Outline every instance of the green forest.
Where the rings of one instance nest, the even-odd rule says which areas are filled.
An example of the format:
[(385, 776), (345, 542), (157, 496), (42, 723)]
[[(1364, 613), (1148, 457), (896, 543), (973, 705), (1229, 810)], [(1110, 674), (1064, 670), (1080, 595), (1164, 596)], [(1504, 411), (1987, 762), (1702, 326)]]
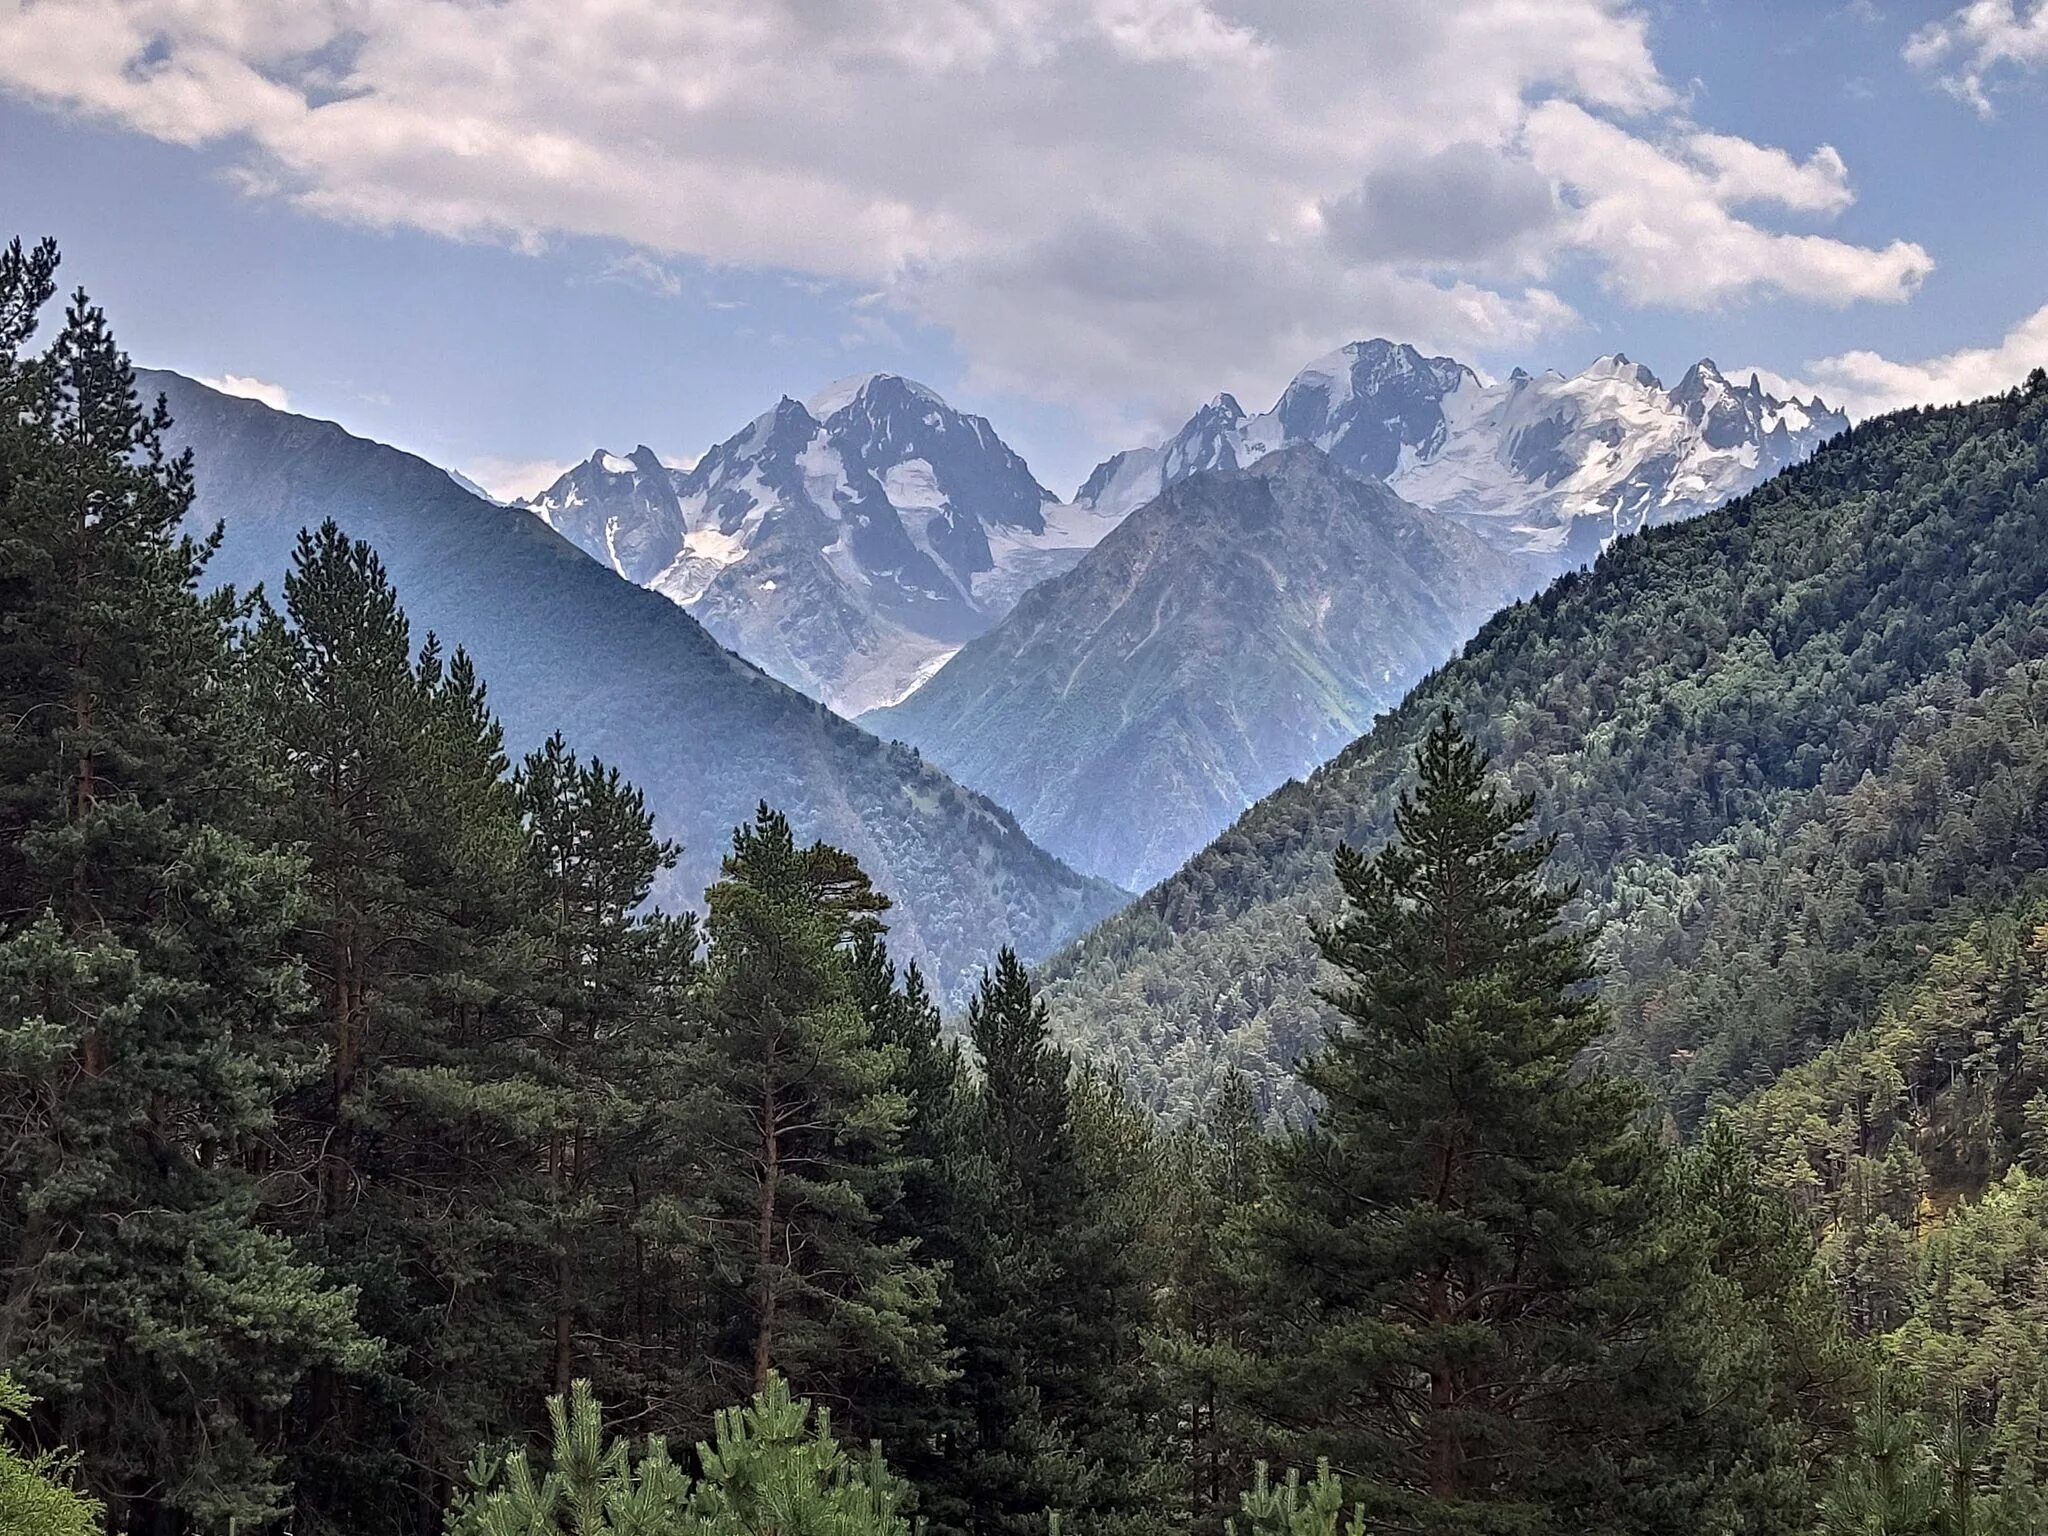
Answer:
[(1596, 568), (1509, 612), (1332, 768), (1264, 804), (1185, 872), (1037, 979), (999, 950), (959, 1020), (889, 947), (889, 903), (849, 853), (804, 838), (769, 804), (734, 832), (698, 911), (664, 914), (647, 898), (677, 859), (632, 783), (560, 736), (515, 755), (469, 658), (414, 630), (374, 550), (330, 524), (305, 530), (277, 592), (219, 589), (188, 526), (194, 471), (85, 294), (57, 313), (55, 249), (0, 254), (0, 1532), (7, 1536), (740, 1536), (1057, 1536), (1696, 1536), (2007, 1536), (2048, 1529), (2048, 894), (2039, 889), (2048, 745), (2033, 687), (2047, 645), (2048, 377), (1976, 406), (1883, 418), (1720, 514), (1623, 541)]
[(1595, 925), (1613, 1020), (1603, 1055), (1656, 1085), (1686, 1132), (1874, 1014), (1945, 942), (2044, 889), (2048, 835), (2048, 377), (2039, 370), (2021, 388), (1965, 406), (1903, 411), (1856, 425), (1810, 459), (1717, 511), (1618, 540), (1596, 564), (1503, 611), (1371, 731), (1310, 777), (1269, 795), (1184, 868), (1042, 968), (1064, 1037), (1096, 1061), (1118, 1065), (1140, 1100), (1173, 1116), (1200, 1106), (1229, 1073), (1249, 1074), (1267, 1106), (1292, 1103), (1291, 1065), (1322, 1029), (1308, 922), (1335, 901), (1334, 849), (1383, 841), (1417, 744), (1439, 711), (1449, 708), (1558, 839), (1560, 870), (1583, 883), (1581, 915)]

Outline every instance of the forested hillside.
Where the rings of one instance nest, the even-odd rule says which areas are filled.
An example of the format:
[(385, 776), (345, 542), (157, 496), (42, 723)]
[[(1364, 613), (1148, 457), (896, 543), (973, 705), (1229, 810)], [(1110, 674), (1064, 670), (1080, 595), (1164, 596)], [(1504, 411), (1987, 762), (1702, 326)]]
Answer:
[(1174, 877), (1046, 966), (1056, 1021), (1069, 1043), (1122, 1069), (1145, 1102), (1178, 1112), (1201, 1102), (1232, 1065), (1251, 1073), (1272, 1103), (1289, 1098), (1289, 1066), (1324, 1026), (1307, 923), (1334, 899), (1328, 861), (1340, 841), (1371, 848), (1385, 837), (1394, 796), (1426, 722), (1446, 706), (1488, 746), (1515, 787), (1533, 794), (1601, 929), (1614, 1022), (1602, 1050), (1661, 1084), (1684, 1125), (1861, 1022), (1960, 923), (2037, 885), (2048, 850), (2048, 677), (2048, 378), (2037, 372), (2021, 389), (1967, 406), (1897, 413), (1845, 432), (1810, 461), (1714, 514), (1619, 541), (1595, 566), (1504, 612), (1375, 729), (1310, 778), (1269, 796)]
[(897, 934), (904, 953), (922, 958), (949, 1001), (962, 1001), (991, 936), (1035, 958), (1114, 908), (1121, 894), (1064, 866), (1026, 838), (1006, 812), (901, 749), (881, 743), (735, 657), (671, 602), (595, 565), (537, 519), (466, 493), (434, 465), (323, 423), (223, 395), (175, 374), (144, 372), (140, 387), (170, 400), (169, 443), (197, 452), (194, 529), (226, 525), (208, 580), (277, 591), (300, 530), (329, 519), (376, 549), (418, 632), (467, 649), (490, 686), (490, 705), (521, 752), (559, 731), (628, 773), (646, 796), (661, 834), (682, 845), (675, 871), (658, 876), (658, 894), (674, 908), (694, 900), (714, 876), (729, 834), (765, 795), (804, 833), (847, 846), (897, 902)]
[[(1208, 890), (1225, 922), (1264, 921), (1273, 950), (1222, 952), (1245, 974), (1305, 971), (1276, 913), (1305, 910), (1330, 1025), (1294, 1068), (1216, 1075), (1202, 1114), (1149, 1116), (1118, 1073), (1061, 1048), (1046, 1001), (1012, 947), (992, 943), (954, 1037), (920, 968), (893, 959), (895, 907), (853, 850), (807, 839), (765, 802), (731, 830), (698, 911), (663, 906), (682, 856), (631, 779), (563, 734), (512, 748), (475, 656), (419, 632), (379, 551), (332, 520), (298, 530), (274, 588), (245, 596), (215, 586), (216, 543), (191, 537), (196, 473), (83, 294), (41, 351), (29, 344), (55, 286), (53, 247), (0, 251), (0, 1536), (1033, 1536), (1067, 1530), (1141, 1536), (2035, 1536), (2048, 1520), (2042, 1271), (2048, 1260), (2048, 898), (2037, 894), (2033, 596), (2048, 379), (1974, 409), (1897, 418), (1836, 446), (1809, 484), (1651, 541), (1493, 625), (1469, 655), (1303, 796), (1364, 772), (1376, 797), (1335, 828), (1305, 816), (1277, 845), (1304, 895), (1257, 902), (1248, 860)], [(1611, 868), (1592, 888), (1604, 933), (1563, 871)], [(1740, 690), (1760, 678), (1791, 691), (1797, 713)], [(1570, 705), (1606, 709), (1572, 751)], [(1504, 773), (1446, 700), (1503, 744)]]

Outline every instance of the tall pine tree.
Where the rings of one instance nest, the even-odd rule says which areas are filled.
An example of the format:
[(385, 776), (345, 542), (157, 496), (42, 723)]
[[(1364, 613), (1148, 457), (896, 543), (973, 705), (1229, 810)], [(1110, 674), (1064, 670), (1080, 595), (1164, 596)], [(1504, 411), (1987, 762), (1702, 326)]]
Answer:
[(1574, 1066), (1600, 1028), (1586, 937), (1563, 919), (1573, 889), (1544, 880), (1551, 841), (1529, 835), (1531, 801), (1504, 797), (1489, 779), (1487, 760), (1445, 714), (1418, 751), (1418, 786), (1397, 807), (1395, 840), (1371, 857), (1342, 847), (1335, 866), (1346, 909), (1316, 935), (1341, 981), (1325, 994), (1341, 1018), (1300, 1074), (1318, 1100), (1313, 1124), (1280, 1147), (1274, 1195), (1255, 1214), (1259, 1282), (1275, 1326), (1276, 1350), (1248, 1370), (1248, 1390), (1281, 1450), (1302, 1461), (1326, 1455), (1362, 1492), (1372, 1529), (1424, 1533), (1594, 1532), (1626, 1529), (1632, 1440), (1642, 1432), (1632, 1370), (1655, 1338), (1658, 1154), (1641, 1128), (1644, 1096), (1631, 1084)]
[[(872, 1042), (892, 1055), (895, 1085), (904, 1098), (905, 1116), (895, 1155), (900, 1185), (897, 1196), (879, 1211), (878, 1233), (884, 1241), (901, 1246), (932, 1272), (937, 1289), (936, 1320), (948, 1341), (959, 1332), (961, 1297), (956, 1278), (962, 1263), (962, 1220), (975, 1176), (974, 1105), (960, 1044), (943, 1035), (940, 1011), (914, 962), (899, 978), (880, 932), (856, 933), (851, 955), (855, 992)], [(970, 1505), (960, 1463), (965, 1442), (964, 1406), (955, 1348), (947, 1347), (939, 1361), (945, 1379), (935, 1380), (928, 1360), (915, 1361), (911, 1370), (882, 1358), (851, 1388), (853, 1417), (888, 1447), (893, 1463), (916, 1489), (918, 1520), (936, 1533), (963, 1530)]]
[(1203, 1120), (1178, 1126), (1164, 1137), (1159, 1224), (1161, 1231), (1161, 1314), (1152, 1349), (1176, 1403), (1182, 1463), (1180, 1492), (1194, 1530), (1220, 1534), (1253, 1474), (1252, 1432), (1231, 1392), (1236, 1360), (1256, 1345), (1263, 1332), (1257, 1295), (1244, 1282), (1232, 1248), (1263, 1194), (1268, 1150), (1249, 1080), (1235, 1072), (1224, 1079)]
[(914, 1241), (885, 1233), (880, 1216), (901, 1195), (901, 1139), (909, 1105), (897, 1081), (901, 1052), (874, 1039), (857, 994), (851, 951), (861, 934), (875, 932), (886, 903), (848, 853), (820, 844), (799, 848), (786, 819), (763, 804), (752, 825), (737, 829), (719, 881), (707, 892), (709, 952), (703, 995), (706, 1084), (717, 1107), (708, 1155), (712, 1263), (726, 1286), (726, 1336), (712, 1352), (730, 1398), (764, 1388), (773, 1370), (807, 1395), (851, 1407), (853, 1385), (883, 1363), (908, 1380), (936, 1384), (944, 1375), (943, 1344), (936, 1320), (937, 1276), (918, 1256)]
[(1034, 1531), (1052, 1511), (1098, 1527), (1130, 1519), (1154, 1497), (1142, 1331), (1150, 1309), (1132, 1248), (1138, 1234), (1114, 1207), (1104, 1170), (1108, 1155), (1092, 1162), (1077, 1123), (1073, 1062), (1051, 1040), (1049, 1018), (1015, 952), (1005, 948), (968, 1007), (968, 1031), (983, 1074), (976, 1098), (979, 1183), (963, 1221), (957, 1318), (968, 1426), (960, 1474), (970, 1496), (969, 1527), (978, 1533)]
[(387, 1346), (382, 1369), (370, 1374), (316, 1373), (295, 1409), (298, 1525), (310, 1531), (430, 1529), (470, 1446), (515, 1424), (541, 1374), (537, 1287), (521, 1281), (543, 1265), (527, 1181), (539, 1090), (516, 1057), (536, 968), (524, 836), (497, 726), (466, 656), (445, 659), (431, 639), (415, 654), (408, 620), (375, 552), (330, 524), (302, 534), (284, 586), (285, 615), (266, 614), (252, 643), (258, 700), (275, 759), (277, 836), (305, 850), (313, 892), (294, 936), (318, 1004), (301, 1046), (314, 1075), (281, 1104), (279, 1130), (263, 1161), (273, 1221), (360, 1293), (362, 1322)]
[(525, 759), (517, 777), (518, 802), (527, 833), (540, 968), (531, 1007), (529, 1072), (542, 1086), (539, 1127), (544, 1181), (549, 1381), (558, 1394), (579, 1376), (643, 1414), (667, 1417), (690, 1395), (696, 1337), (688, 1322), (694, 1249), (675, 1234), (695, 1216), (694, 1059), (684, 998), (696, 960), (696, 917), (670, 918), (646, 908), (656, 878), (675, 863), (679, 849), (657, 838), (642, 795), (602, 761), (581, 762), (557, 735)]
[(362, 1361), (350, 1300), (258, 1221), (257, 1187), (239, 1153), (270, 1132), (273, 1099), (294, 1077), (285, 1035), (306, 994), (284, 930), (305, 903), (301, 863), (266, 849), (252, 802), (258, 757), (236, 708), (235, 606), (226, 594), (199, 595), (207, 548), (181, 531), (192, 500), (191, 462), (164, 454), (165, 410), (144, 411), (103, 315), (79, 294), (47, 354), (24, 352), (53, 284), (54, 248), (0, 255), (0, 1107), (0, 1362), (42, 1401), (37, 1418), (80, 1451), (118, 1529), (262, 1520), (283, 1502), (271, 1438), (275, 1414), (311, 1367)]

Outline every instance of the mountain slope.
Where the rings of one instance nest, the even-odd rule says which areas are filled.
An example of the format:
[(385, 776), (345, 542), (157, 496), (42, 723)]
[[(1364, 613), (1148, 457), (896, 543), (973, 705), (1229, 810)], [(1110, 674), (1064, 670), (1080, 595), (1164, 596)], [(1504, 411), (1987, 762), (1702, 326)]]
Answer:
[(1046, 966), (1056, 1018), (1071, 1040), (1123, 1066), (1146, 1097), (1174, 1107), (1200, 1099), (1221, 1068), (1240, 1064), (1280, 1094), (1286, 1066), (1323, 1025), (1305, 920), (1331, 908), (1330, 854), (1339, 841), (1377, 845), (1427, 719), (1449, 707), (1482, 738), (1517, 789), (1533, 793), (1567, 867), (1583, 876), (1613, 975), (1614, 1051), (1665, 1084), (1682, 1119), (1761, 1081), (1857, 1023), (1920, 962), (1916, 954), (1974, 911), (2040, 887), (2048, 861), (2048, 375), (2037, 372), (2023, 390), (1965, 407), (1904, 413), (1853, 428), (1807, 462), (1717, 512), (1618, 541), (1593, 567), (1496, 616), (1456, 660), (1317, 774), (1262, 801), (1176, 875)]
[(140, 374), (141, 389), (166, 394), (176, 421), (174, 439), (196, 453), (200, 518), (225, 522), (225, 540), (209, 574), (242, 587), (266, 581), (274, 591), (300, 528), (330, 517), (379, 550), (421, 638), (430, 630), (475, 657), (514, 751), (525, 751), (559, 728), (579, 751), (614, 762), (645, 791), (663, 834), (683, 841), (685, 858), (659, 895), (671, 906), (694, 900), (713, 877), (731, 831), (763, 797), (789, 813), (800, 833), (847, 846), (898, 904), (893, 931), (904, 956), (924, 956), (947, 995), (957, 996), (999, 942), (1042, 953), (1115, 905), (1119, 893), (1077, 875), (1031, 843), (1006, 813), (900, 749), (886, 746), (730, 654), (674, 604), (595, 565), (532, 516), (467, 495), (438, 467), (333, 426), (223, 395), (172, 373)]
[(996, 629), (972, 642), (901, 705), (862, 717), (877, 733), (902, 740), (1012, 809), (1032, 837), (1078, 867), (1136, 890), (1164, 877), (1264, 792), (1319, 763), (1361, 732), (1519, 587), (1515, 565), (1462, 528), (1407, 507), (1381, 485), (1343, 472), (1316, 448), (1296, 447), (1271, 455), (1251, 469), (1210, 468), (1178, 481), (1102, 540), (1073, 570), (1029, 592)]
[(611, 569), (682, 604), (721, 640), (785, 682), (849, 715), (899, 699), (969, 639), (987, 629), (1029, 585), (1068, 566), (1112, 524), (1098, 515), (1059, 506), (984, 418), (956, 411), (930, 389), (893, 374), (845, 380), (805, 404), (786, 398), (686, 470), (670, 469), (644, 446), (625, 459), (600, 450), (528, 504), (541, 519)]
[(1077, 493), (1075, 503), (1111, 517), (1149, 501), (1164, 486), (1203, 468), (1246, 464), (1283, 445), (1310, 442), (1346, 468), (1387, 480), (1404, 499), (1434, 511), (1464, 518), (1506, 547), (1544, 554), (1559, 570), (1589, 558), (1617, 535), (1704, 512), (1805, 457), (1848, 422), (1821, 402), (1779, 402), (1756, 382), (1735, 386), (1705, 359), (1669, 391), (1647, 370), (1617, 352), (1574, 376), (1517, 371), (1494, 386), (1451, 358), (1423, 356), (1410, 346), (1375, 340), (1352, 344), (1304, 368), (1268, 413), (1248, 417), (1230, 395), (1219, 395), (1164, 445), (1123, 453), (1097, 467)]

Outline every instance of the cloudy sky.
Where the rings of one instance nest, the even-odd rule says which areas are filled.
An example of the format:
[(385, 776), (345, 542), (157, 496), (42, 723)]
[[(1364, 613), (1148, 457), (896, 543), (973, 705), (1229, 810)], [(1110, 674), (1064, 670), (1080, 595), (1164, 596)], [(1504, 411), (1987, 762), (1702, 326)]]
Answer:
[(990, 418), (1063, 495), (1102, 453), (1154, 435), (1220, 388), (1262, 408), (1299, 364), (1349, 339), (1387, 334), (1501, 373), (1513, 366), (1574, 368), (1617, 348), (1674, 378), (1699, 355), (1789, 381), (1859, 412), (2001, 388), (2048, 353), (2048, 0), (1288, 0), (0, 0), (0, 229), (55, 236), (135, 354), (419, 450), (500, 490), (523, 490), (598, 444), (689, 458), (785, 394), (876, 367), (912, 374)]

